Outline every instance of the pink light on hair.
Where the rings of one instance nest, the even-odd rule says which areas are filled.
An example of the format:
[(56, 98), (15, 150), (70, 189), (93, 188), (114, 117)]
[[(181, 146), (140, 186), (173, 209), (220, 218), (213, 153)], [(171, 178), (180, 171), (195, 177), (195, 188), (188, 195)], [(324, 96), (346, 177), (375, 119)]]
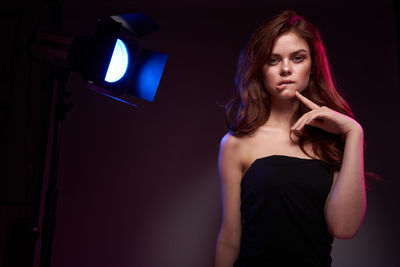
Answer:
[(289, 25), (293, 25), (299, 18), (300, 20), (300, 17), (296, 15), (297, 16), (294, 16), (287, 21), (291, 24)]
[[(345, 99), (343, 99), (337, 90), (335, 83), (331, 74), (325, 49), (318, 31), (315, 26), (293, 11), (285, 10), (259, 26), (242, 49), (239, 57), (235, 79), (235, 88), (234, 95), (226, 105), (226, 122), (231, 132), (236, 136), (251, 135), (268, 120), (271, 108), (270, 97), (260, 79), (262, 66), (267, 62), (276, 38), (286, 33), (293, 32), (306, 41), (309, 46), (312, 63), (308, 86), (304, 92), (304, 96), (320, 106), (324, 106), (353, 118), (355, 117)], [(342, 136), (333, 136), (328, 140), (322, 131), (318, 131), (311, 127), (301, 134), (298, 142), (302, 151), (306, 154), (305, 144), (312, 144), (313, 150), (317, 155), (327, 163), (333, 166), (335, 170), (339, 170), (342, 162), (344, 142)], [(300, 105), (298, 109), (290, 120), (295, 121), (308, 111), (306, 105)]]

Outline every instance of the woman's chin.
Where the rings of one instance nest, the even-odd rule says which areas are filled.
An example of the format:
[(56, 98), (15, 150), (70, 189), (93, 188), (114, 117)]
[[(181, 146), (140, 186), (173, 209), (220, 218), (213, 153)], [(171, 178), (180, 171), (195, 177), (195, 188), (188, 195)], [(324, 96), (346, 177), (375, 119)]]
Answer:
[(280, 92), (279, 91), (277, 96), (281, 98), (292, 99), (292, 98), (296, 98), (295, 91), (289, 90), (284, 90)]

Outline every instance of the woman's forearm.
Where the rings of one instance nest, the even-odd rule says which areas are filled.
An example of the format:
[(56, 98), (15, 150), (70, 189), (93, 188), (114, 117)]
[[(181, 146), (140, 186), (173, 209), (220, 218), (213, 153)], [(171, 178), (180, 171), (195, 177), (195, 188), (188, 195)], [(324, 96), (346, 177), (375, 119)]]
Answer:
[(366, 197), (364, 175), (364, 166), (363, 149), (364, 135), (361, 126), (352, 129), (347, 133), (346, 138), (343, 160), (337, 179), (327, 204), (326, 215), (326, 219), (328, 228), (335, 237), (343, 239), (352, 238), (357, 232), (365, 215), (366, 205)]
[(234, 263), (238, 257), (240, 248), (240, 244), (237, 242), (231, 242), (233, 241), (227, 239), (220, 235), (219, 236), (216, 245), (214, 267), (232, 267)]

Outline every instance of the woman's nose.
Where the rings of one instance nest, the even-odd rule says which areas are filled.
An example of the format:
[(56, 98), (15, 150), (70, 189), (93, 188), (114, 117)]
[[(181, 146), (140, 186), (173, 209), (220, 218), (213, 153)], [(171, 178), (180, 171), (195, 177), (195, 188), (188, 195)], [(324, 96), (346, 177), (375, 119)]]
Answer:
[(291, 74), (292, 72), (291, 67), (290, 67), (288, 62), (282, 61), (282, 63), (280, 73), (281, 76), (286, 76)]

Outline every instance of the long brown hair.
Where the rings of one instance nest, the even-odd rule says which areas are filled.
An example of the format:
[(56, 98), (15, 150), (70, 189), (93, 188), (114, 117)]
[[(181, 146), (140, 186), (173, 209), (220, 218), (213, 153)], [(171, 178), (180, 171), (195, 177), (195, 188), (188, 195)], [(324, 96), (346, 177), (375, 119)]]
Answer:
[[(292, 11), (283, 11), (257, 28), (241, 51), (238, 62), (235, 80), (235, 87), (233, 97), (225, 104), (226, 114), (226, 121), (231, 133), (236, 136), (252, 135), (256, 130), (268, 120), (271, 108), (269, 96), (263, 85), (261, 73), (261, 68), (267, 61), (272, 51), (273, 45), (276, 38), (286, 33), (293, 32), (306, 41), (310, 48), (312, 63), (308, 87), (303, 91), (303, 95), (320, 106), (326, 106), (331, 109), (346, 115), (354, 119), (355, 117), (347, 103), (338, 92), (331, 74), (325, 50), (320, 35), (315, 27), (301, 16)], [(342, 162), (345, 142), (344, 135), (331, 134), (319, 128), (306, 125), (302, 133), (295, 133), (299, 138), (298, 143), (302, 151), (311, 157), (304, 148), (306, 144), (311, 143), (313, 151), (321, 160), (332, 166), (334, 170), (339, 170)], [(295, 122), (300, 116), (310, 110), (301, 102), (298, 111), (292, 116), (291, 125)]]

